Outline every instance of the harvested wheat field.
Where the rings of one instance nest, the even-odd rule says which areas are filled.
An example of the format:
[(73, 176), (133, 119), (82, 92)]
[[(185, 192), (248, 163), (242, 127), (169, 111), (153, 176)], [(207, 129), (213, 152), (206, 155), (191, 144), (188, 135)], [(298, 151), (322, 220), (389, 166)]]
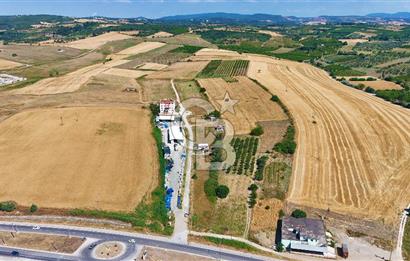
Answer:
[(410, 111), (387, 102), (359, 90), (347, 87), (331, 78), (326, 72), (306, 64), (255, 56), (248, 56), (251, 61), (248, 72), (250, 77), (256, 79), (271, 91), (279, 96), (289, 109), (294, 118), (297, 131), (297, 150), (294, 157), (292, 177), (288, 200), (293, 203), (349, 214), (383, 221), (387, 224), (392, 224), (400, 210), (407, 205), (410, 200), (409, 188), (410, 168)]
[(23, 64), (16, 62), (3, 59), (0, 59), (0, 70), (5, 70), (10, 69), (21, 66)]
[(79, 49), (96, 49), (100, 47), (109, 42), (114, 41), (122, 40), (132, 38), (131, 36), (117, 32), (110, 32), (108, 33), (103, 34), (96, 36), (87, 38), (63, 44), (64, 46)]
[(126, 56), (134, 55), (147, 52), (160, 47), (164, 46), (166, 44), (159, 42), (143, 42), (131, 47), (126, 49), (119, 52), (118, 55), (128, 55)]
[(218, 49), (207, 48), (203, 48), (195, 53), (195, 56), (192, 57), (192, 59), (197, 60), (206, 59), (210, 60), (221, 59), (237, 59), (243, 56), (238, 53), (238, 52), (226, 50)]
[(347, 45), (351, 46), (355, 46), (358, 43), (368, 42), (368, 39), (339, 39), (339, 41), (347, 43)]
[(138, 69), (145, 70), (153, 70), (155, 71), (164, 69), (168, 67), (167, 65), (156, 63), (145, 63), (139, 66), (137, 66)]
[(199, 72), (203, 70), (208, 63), (208, 61), (198, 61), (196, 62), (179, 62), (175, 63), (164, 69), (160, 71), (158, 71), (152, 74), (147, 77), (149, 79), (172, 79), (189, 80), (195, 78), (195, 77)]
[(148, 74), (153, 73), (149, 71), (133, 70), (123, 69), (116, 68), (112, 68), (107, 70), (103, 73), (105, 74), (118, 76), (130, 78), (138, 78)]
[(234, 113), (227, 111), (222, 114), (224, 118), (230, 122), (234, 127), (235, 133), (236, 135), (249, 134), (252, 128), (256, 127), (256, 123), (260, 121), (281, 120), (286, 120), (287, 117), (278, 104), (270, 100), (271, 95), (255, 83), (246, 77), (236, 77), (237, 81), (229, 83), (221, 78), (198, 79), (199, 84), (205, 89), (211, 102), (215, 108), (221, 109), (220, 101), (224, 99), (226, 93), (228, 92), (231, 99), (237, 101), (233, 108), (234, 109)]
[(76, 91), (92, 77), (104, 72), (115, 66), (126, 63), (126, 60), (113, 60), (105, 63), (101, 63), (85, 67), (59, 77), (53, 77), (44, 79), (37, 82), (24, 88), (12, 91), (12, 93), (17, 94), (30, 94), (37, 95), (52, 94), (72, 92)]
[(158, 167), (157, 154), (155, 142), (151, 134), (149, 111), (141, 108), (103, 108), (92, 107), (84, 108), (44, 109), (26, 111), (15, 115), (0, 123), (0, 184), (9, 184), (0, 191), (0, 201), (12, 200), (21, 205), (28, 206), (35, 203), (42, 207), (61, 208), (86, 208), (119, 211), (130, 211), (134, 209), (143, 197), (151, 192), (157, 184)]
[(156, 38), (167, 37), (171, 37), (174, 35), (171, 33), (161, 31), (159, 32), (158, 32), (154, 34), (147, 36), (147, 38)]
[(388, 90), (392, 89), (399, 90), (403, 89), (403, 87), (393, 82), (382, 80), (378, 80), (374, 81), (351, 81), (349, 82), (356, 85), (361, 84), (368, 86), (376, 90)]

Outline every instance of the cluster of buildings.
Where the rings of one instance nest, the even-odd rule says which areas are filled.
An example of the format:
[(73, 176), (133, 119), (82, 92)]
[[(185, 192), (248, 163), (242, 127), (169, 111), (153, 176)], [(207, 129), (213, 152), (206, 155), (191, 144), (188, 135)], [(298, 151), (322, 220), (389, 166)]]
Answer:
[(26, 78), (15, 76), (7, 74), (0, 74), (0, 86), (4, 85), (13, 84), (17, 82), (26, 80)]
[(323, 221), (319, 219), (306, 218), (284, 217), (279, 224), (278, 229), (280, 229), (280, 237), (278, 241), (282, 244), (284, 248), (288, 251), (321, 256), (328, 258), (336, 258), (335, 249), (328, 244), (329, 233), (326, 232)]
[(161, 129), (163, 146), (164, 159), (166, 160), (165, 173), (165, 180), (166, 196), (165, 200), (167, 209), (172, 211), (181, 204), (181, 191), (184, 172), (186, 153), (184, 147), (185, 143), (184, 132), (181, 117), (176, 111), (176, 102), (171, 99), (162, 99), (159, 104), (159, 113), (156, 119), (157, 126)]

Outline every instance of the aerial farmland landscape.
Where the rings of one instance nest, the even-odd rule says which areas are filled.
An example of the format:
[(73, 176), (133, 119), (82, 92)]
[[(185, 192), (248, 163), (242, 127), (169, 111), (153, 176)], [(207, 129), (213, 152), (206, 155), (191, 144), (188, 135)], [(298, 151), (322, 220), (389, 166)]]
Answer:
[(14, 3), (0, 0), (0, 185), (0, 260), (347, 260), (410, 260), (410, 97), (410, 1), (385, 2), (373, 0), (350, 1), (350, 7), (339, 2), (287, 1), (100, 1), (86, 3), (71, 1), (42, 2), (18, 0)]

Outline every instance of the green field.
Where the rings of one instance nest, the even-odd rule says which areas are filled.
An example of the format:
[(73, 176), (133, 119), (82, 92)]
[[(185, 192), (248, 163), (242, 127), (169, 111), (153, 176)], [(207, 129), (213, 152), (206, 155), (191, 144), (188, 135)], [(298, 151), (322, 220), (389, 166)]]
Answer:
[(254, 170), (255, 160), (255, 155), (258, 147), (259, 139), (254, 137), (250, 137), (242, 138), (237, 137), (232, 139), (231, 144), (234, 148), (236, 155), (234, 165), (227, 169), (227, 172), (240, 175), (244, 174), (247, 175), (252, 175)]
[(228, 77), (241, 76), (246, 75), (247, 69), (249, 64), (249, 60), (213, 60), (199, 73), (198, 78), (219, 78)]

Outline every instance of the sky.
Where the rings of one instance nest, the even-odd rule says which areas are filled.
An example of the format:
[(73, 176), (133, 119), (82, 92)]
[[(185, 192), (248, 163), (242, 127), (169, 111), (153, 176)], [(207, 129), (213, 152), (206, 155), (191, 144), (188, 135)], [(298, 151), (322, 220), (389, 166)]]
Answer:
[(170, 15), (204, 13), (211, 12), (224, 12), (250, 14), (257, 13), (277, 14), (288, 16), (303, 16), (336, 15), (363, 15), (376, 12), (385, 12), (389, 13), (410, 11), (410, 0), (296, 0), (0, 0), (0, 15), (33, 14), (55, 14), (79, 17), (90, 16), (125, 17), (137, 17), (141, 16), (149, 18), (157, 18)]

